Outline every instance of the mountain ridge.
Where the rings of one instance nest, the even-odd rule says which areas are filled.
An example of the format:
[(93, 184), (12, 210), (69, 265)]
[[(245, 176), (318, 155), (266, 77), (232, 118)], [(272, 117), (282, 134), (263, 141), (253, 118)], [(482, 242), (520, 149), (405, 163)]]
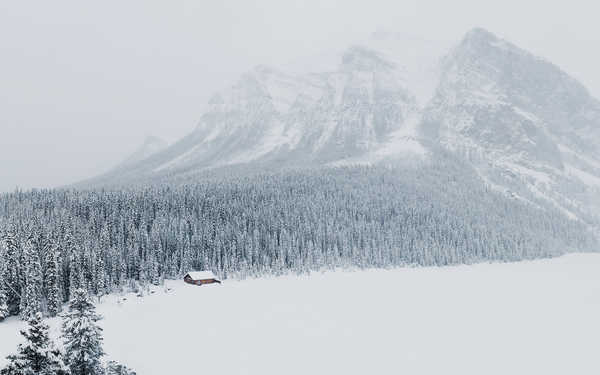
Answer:
[(425, 160), (438, 149), (447, 149), (470, 161), (486, 184), (505, 192), (507, 196), (532, 202), (541, 199), (556, 205), (568, 216), (589, 221), (600, 213), (600, 203), (597, 198), (600, 187), (600, 104), (585, 87), (553, 64), (528, 52), (482, 28), (475, 28), (465, 34), (461, 41), (447, 52), (428, 45), (405, 50), (395, 34), (377, 33), (371, 42), (349, 47), (340, 54), (337, 63), (320, 72), (289, 73), (276, 68), (261, 65), (242, 75), (233, 86), (214, 95), (193, 131), (171, 146), (114, 173), (110, 173), (92, 183), (123, 182), (238, 165), (288, 167), (337, 166), (400, 161), (407, 164)]

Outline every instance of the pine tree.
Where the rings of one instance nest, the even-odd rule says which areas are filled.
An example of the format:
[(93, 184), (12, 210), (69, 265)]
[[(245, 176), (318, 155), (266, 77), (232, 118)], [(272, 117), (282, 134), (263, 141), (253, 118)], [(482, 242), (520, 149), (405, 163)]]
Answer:
[(107, 363), (106, 371), (106, 375), (136, 375), (136, 372), (124, 365), (116, 362), (115, 361), (111, 361)]
[(61, 258), (62, 267), (63, 267), (61, 274), (62, 278), (62, 302), (68, 302), (71, 298), (71, 294), (73, 290), (72, 278), (75, 272), (73, 268), (74, 264), (74, 254), (77, 250), (74, 238), (72, 234), (73, 226), (70, 216), (67, 221), (67, 225), (65, 229), (65, 232), (60, 240)]
[(127, 276), (128, 278), (127, 271), (127, 264), (125, 256), (121, 256), (118, 258), (119, 266), (119, 272), (120, 270), (119, 277), (119, 289), (122, 290), (126, 284)]
[(25, 259), (27, 263), (24, 293), (21, 297), (20, 310), (20, 314), (23, 319), (28, 319), (35, 314), (41, 311), (41, 295), (40, 291), (41, 281), (41, 267), (38, 254), (36, 252), (30, 240), (27, 240), (24, 245), (25, 253)]
[(59, 255), (58, 250), (55, 244), (53, 244), (49, 247), (46, 259), (46, 268), (45, 283), (47, 290), (47, 304), (48, 314), (53, 317), (59, 313), (61, 309), (61, 301), (62, 299), (60, 289), (59, 264)]
[(5, 284), (0, 267), (0, 322), (7, 318), (10, 314), (8, 306), (8, 301)]
[(22, 291), (21, 288), (22, 286), (21, 279), (24, 272), (22, 262), (20, 262), (20, 241), (18, 241), (17, 236), (18, 231), (14, 225), (4, 234), (4, 239), (0, 243), (1, 247), (4, 247), (2, 258), (4, 261), (4, 275), (3, 279), (9, 312), (10, 315), (18, 315)]
[(96, 295), (100, 297), (106, 294), (107, 290), (106, 274), (105, 269), (105, 265), (102, 253), (98, 250), (95, 254), (94, 275), (94, 284), (93, 288)]
[(9, 363), (4, 369), (0, 370), (0, 375), (65, 375), (69, 374), (68, 368), (64, 365), (61, 354), (54, 346), (49, 337), (48, 331), (49, 327), (44, 324), (40, 313), (36, 313), (29, 318), (27, 330), (21, 332), (25, 339), (25, 343), (19, 345), (17, 354), (7, 357)]
[(153, 285), (159, 285), (161, 282), (160, 264), (158, 259), (163, 252), (160, 239), (154, 227), (153, 227), (151, 231), (150, 240), (150, 244), (151, 252), (150, 250), (151, 257), (150, 268), (150, 280)]
[(93, 375), (102, 374), (101, 359), (104, 354), (102, 346), (102, 330), (96, 323), (102, 318), (95, 312), (95, 307), (86, 291), (82, 289), (78, 289), (74, 291), (73, 299), (69, 302), (69, 311), (65, 314), (62, 329), (62, 336), (65, 341), (66, 361), (71, 371), (71, 375)]
[(191, 256), (191, 252), (189, 240), (190, 239), (184, 238), (183, 242), (184, 241), (182, 249), (181, 258), (181, 264), (179, 272), (180, 275), (184, 275), (188, 272), (193, 270), (193, 266)]
[(156, 286), (161, 284), (161, 276), (159, 270), (159, 264), (156, 258), (156, 256), (151, 257), (150, 268), (150, 280), (152, 284)]
[(8, 306), (8, 298), (6, 290), (7, 288), (7, 283), (4, 278), (5, 270), (5, 264), (4, 259), (5, 255), (1, 246), (0, 248), (0, 322), (2, 321), (10, 315), (10, 312)]

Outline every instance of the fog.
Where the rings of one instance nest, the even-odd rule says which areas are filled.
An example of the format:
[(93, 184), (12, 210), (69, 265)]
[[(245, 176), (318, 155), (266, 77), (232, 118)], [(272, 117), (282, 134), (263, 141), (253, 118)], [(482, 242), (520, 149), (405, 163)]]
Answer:
[(376, 30), (397, 31), (430, 39), (456, 41), (472, 27), (481, 26), (555, 63), (586, 85), (594, 95), (600, 96), (600, 48), (600, 27), (597, 23), (598, 10), (590, 1), (551, 2), (547, 0), (488, 2), (474, 0), (440, 1), (428, 0), (388, 1), (190, 1), (15, 1), (0, 1), (0, 191), (23, 188), (60, 186), (93, 176), (110, 168), (136, 149), (147, 135), (154, 135), (172, 142), (193, 129), (206, 101), (215, 91), (232, 83), (239, 74), (258, 64), (280, 65), (360, 40)]

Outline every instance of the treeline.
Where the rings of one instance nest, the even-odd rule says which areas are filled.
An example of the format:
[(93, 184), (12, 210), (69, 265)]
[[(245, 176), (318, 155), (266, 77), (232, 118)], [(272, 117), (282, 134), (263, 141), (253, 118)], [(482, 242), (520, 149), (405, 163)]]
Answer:
[(597, 239), (579, 222), (571, 220), (549, 205), (533, 204), (510, 198), (486, 188), (470, 168), (456, 161), (441, 161), (417, 168), (363, 167), (295, 171), (235, 178), (217, 178), (176, 186), (165, 184), (148, 187), (116, 190), (38, 190), (0, 195), (0, 260), (0, 315), (4, 299), (5, 314), (29, 316), (37, 310), (55, 316), (77, 288), (82, 288), (95, 295), (160, 283), (163, 278), (177, 278), (192, 269), (210, 269), (222, 278), (254, 276), (292, 272), (301, 273), (337, 267), (387, 267), (409, 265), (443, 265), (489, 261), (509, 261), (554, 256), (567, 252), (597, 250)]

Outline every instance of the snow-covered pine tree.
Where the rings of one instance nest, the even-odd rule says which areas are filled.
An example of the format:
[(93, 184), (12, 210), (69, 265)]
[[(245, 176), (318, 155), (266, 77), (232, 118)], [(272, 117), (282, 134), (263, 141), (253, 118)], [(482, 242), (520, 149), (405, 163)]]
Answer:
[(10, 315), (10, 312), (8, 306), (8, 298), (6, 288), (7, 290), (7, 282), (4, 278), (5, 272), (5, 253), (2, 245), (0, 242), (0, 322)]
[(25, 339), (25, 343), (19, 344), (17, 354), (8, 356), (8, 365), (0, 371), (0, 375), (66, 375), (70, 373), (62, 360), (62, 356), (59, 350), (55, 348), (49, 337), (48, 331), (49, 327), (43, 322), (41, 314), (39, 312), (32, 315), (28, 321), (28, 326), (26, 330), (21, 332)]
[(155, 231), (152, 231), (149, 239), (150, 247), (149, 253), (150, 257), (149, 268), (149, 281), (154, 285), (159, 285), (161, 276), (160, 275), (159, 264), (158, 259), (159, 255), (162, 251), (161, 246), (160, 239)]
[(183, 246), (181, 252), (181, 262), (179, 272), (180, 275), (184, 275), (189, 271), (193, 270), (193, 265), (189, 240), (188, 238), (184, 237), (183, 242)]
[(0, 267), (0, 322), (7, 318), (10, 314), (8, 306), (8, 300), (7, 296), (5, 283), (3, 278), (3, 274), (1, 264)]
[(2, 241), (0, 241), (0, 248), (3, 252), (2, 257), (4, 264), (3, 279), (9, 312), (9, 315), (15, 315), (19, 313), (19, 309), (21, 297), (21, 290), (22, 284), (20, 281), (23, 271), (23, 265), (20, 261), (20, 243), (17, 238), (18, 229), (13, 225), (4, 233)]
[(99, 297), (106, 294), (109, 288), (109, 279), (106, 271), (107, 265), (105, 261), (105, 253), (108, 258), (110, 255), (110, 234), (107, 226), (105, 224), (100, 231), (98, 247), (94, 251), (95, 258), (94, 273), (94, 288), (96, 293)]
[(74, 271), (72, 267), (73, 265), (74, 254), (77, 250), (75, 239), (72, 234), (73, 227), (72, 218), (68, 217), (65, 221), (68, 223), (65, 228), (61, 238), (59, 238), (59, 244), (61, 252), (61, 263), (62, 293), (63, 303), (68, 302), (71, 298), (71, 293), (73, 289), (71, 282)]
[(148, 262), (146, 261), (142, 261), (140, 265), (139, 277), (138, 278), (140, 287), (140, 291), (148, 291), (148, 284), (149, 280), (148, 271)]
[(69, 304), (69, 311), (65, 314), (62, 329), (62, 336), (65, 341), (66, 362), (70, 369), (72, 375), (101, 375), (103, 371), (101, 363), (101, 359), (104, 354), (102, 346), (102, 330), (97, 323), (101, 318), (96, 312), (95, 307), (87, 293), (84, 289), (76, 289)]
[(127, 264), (125, 256), (119, 256), (118, 260), (120, 273), (119, 274), (119, 289), (122, 290), (126, 284), (126, 281), (128, 277), (127, 268)]
[(83, 260), (86, 256), (81, 253), (82, 257), (78, 257), (73, 254), (70, 261), (70, 272), (69, 276), (70, 298), (72, 301), (75, 290), (79, 289), (83, 289), (87, 290), (88, 285), (86, 281)]
[(105, 264), (103, 256), (101, 250), (94, 251), (94, 257), (95, 261), (93, 273), (93, 283), (94, 281), (93, 289), (95, 294), (99, 297), (104, 296), (107, 292), (107, 284), (106, 279)]
[(46, 266), (45, 283), (47, 290), (47, 309), (50, 316), (55, 316), (61, 311), (62, 300), (60, 286), (59, 263), (59, 252), (56, 243), (52, 243), (48, 248), (46, 256)]
[(23, 319), (28, 319), (37, 313), (41, 311), (41, 295), (40, 287), (42, 283), (41, 276), (41, 267), (38, 255), (31, 241), (26, 239), (24, 246), (24, 250), (25, 260), (27, 264), (26, 271), (24, 292), (21, 297), (20, 310), (20, 314)]
[(114, 361), (109, 361), (106, 368), (106, 375), (136, 375), (136, 372), (124, 365), (116, 362)]

